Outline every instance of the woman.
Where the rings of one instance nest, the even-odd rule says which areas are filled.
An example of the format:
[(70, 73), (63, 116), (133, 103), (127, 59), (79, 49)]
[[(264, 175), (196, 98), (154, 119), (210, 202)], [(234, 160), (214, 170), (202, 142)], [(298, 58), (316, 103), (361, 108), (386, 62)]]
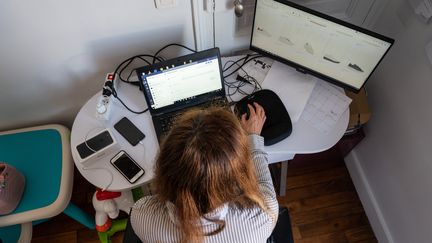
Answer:
[(278, 205), (267, 162), (267, 155), (264, 151), (263, 138), (259, 135), (266, 118), (263, 108), (254, 102), (255, 109), (249, 104), (250, 116), (248, 120), (245, 113), (242, 117), (241, 122), (231, 113), (223, 109), (197, 110), (187, 112), (181, 116), (163, 142), (156, 163), (155, 177), (156, 195), (142, 198), (134, 206), (131, 212), (131, 223), (135, 232), (143, 242), (248, 242), (265, 242), (270, 235), (276, 223), (278, 212)]

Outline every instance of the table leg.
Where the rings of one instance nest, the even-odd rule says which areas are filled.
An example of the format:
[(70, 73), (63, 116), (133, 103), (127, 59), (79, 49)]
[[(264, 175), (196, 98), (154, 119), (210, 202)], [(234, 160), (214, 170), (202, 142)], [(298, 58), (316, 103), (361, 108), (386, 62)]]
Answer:
[(288, 165), (288, 161), (282, 161), (281, 164), (280, 180), (279, 193), (280, 196), (285, 196), (286, 192), (287, 176)]

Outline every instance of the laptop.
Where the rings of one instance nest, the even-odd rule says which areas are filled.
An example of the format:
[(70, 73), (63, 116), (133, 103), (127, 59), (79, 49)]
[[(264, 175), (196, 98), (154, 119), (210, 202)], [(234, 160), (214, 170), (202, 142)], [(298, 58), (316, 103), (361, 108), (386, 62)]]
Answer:
[(207, 50), (194, 53), (158, 63), (138, 68), (137, 72), (144, 95), (151, 115), (158, 140), (161, 141), (162, 137), (167, 134), (176, 118), (186, 110), (192, 107), (205, 107), (216, 104), (228, 104), (225, 93), (221, 63), (219, 48), (213, 48)]

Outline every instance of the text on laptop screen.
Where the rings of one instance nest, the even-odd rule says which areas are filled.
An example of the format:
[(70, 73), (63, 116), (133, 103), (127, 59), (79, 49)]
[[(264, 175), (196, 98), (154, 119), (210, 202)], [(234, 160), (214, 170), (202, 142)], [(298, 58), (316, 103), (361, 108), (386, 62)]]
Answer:
[(251, 46), (259, 51), (273, 55), (298, 67), (303, 67), (313, 71), (356, 90), (360, 89), (391, 46), (392, 42), (378, 37), (374, 34), (366, 31), (363, 32), (353, 26), (343, 25), (330, 18), (327, 19), (310, 13), (289, 5), (287, 0), (285, 4), (271, 0), (257, 0)]
[(141, 76), (143, 81), (143, 85), (150, 101), (150, 105), (153, 109), (157, 109), (183, 101), (188, 99), (192, 99), (199, 95), (222, 90), (222, 85), (221, 76), (219, 67), (218, 56), (207, 58), (208, 59), (188, 63), (184, 63), (184, 65), (167, 67), (159, 70), (154, 70), (147, 73), (142, 73)]

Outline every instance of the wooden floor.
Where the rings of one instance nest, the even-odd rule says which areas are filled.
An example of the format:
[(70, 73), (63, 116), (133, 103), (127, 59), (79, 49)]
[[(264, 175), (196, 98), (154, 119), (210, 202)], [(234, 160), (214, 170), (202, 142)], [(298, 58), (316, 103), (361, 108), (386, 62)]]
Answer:
[[(305, 243), (374, 242), (378, 242), (375, 238), (344, 163), (342, 150), (346, 147), (346, 143), (335, 147), (325, 152), (309, 155), (296, 156), (288, 165), (287, 191), (286, 196), (278, 198), (280, 204), (288, 207), (290, 214), (295, 243)], [(94, 230), (90, 230), (62, 214), (33, 228), (33, 242), (42, 242), (46, 243), (53, 242), (69, 243), (78, 242), (99, 242), (97, 234)], [(94, 216), (94, 211), (91, 205), (91, 198), (95, 189), (75, 170), (74, 190), (71, 201)], [(113, 242), (122, 242), (122, 234), (120, 233), (112, 238)]]
[(338, 151), (333, 150), (311, 156), (296, 156), (295, 160), (291, 161), (288, 167), (287, 189), (286, 196), (279, 198), (279, 203), (288, 207), (290, 213), (293, 235), (295, 243), (316, 243), (320, 242), (324, 243), (361, 242), (377, 242), (364, 211), (342, 158), (338, 158)]

